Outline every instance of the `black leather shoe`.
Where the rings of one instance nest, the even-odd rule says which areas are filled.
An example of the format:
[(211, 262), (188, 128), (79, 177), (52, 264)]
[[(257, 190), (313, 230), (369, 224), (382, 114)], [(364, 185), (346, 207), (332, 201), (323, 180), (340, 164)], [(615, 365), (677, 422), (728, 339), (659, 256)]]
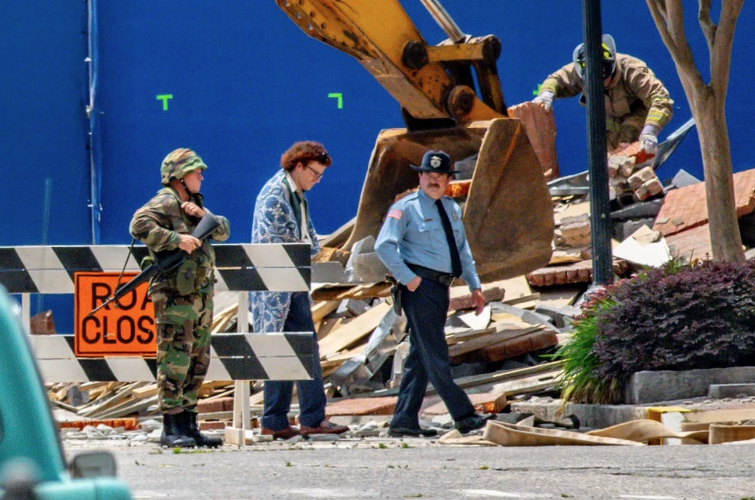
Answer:
[(389, 427), (388, 435), (392, 437), (432, 437), (438, 434), (437, 430), (433, 429), (422, 429), (420, 428), (416, 429), (400, 427)]
[(495, 420), (495, 414), (474, 414), (455, 423), (455, 427), (460, 433), (464, 434), (485, 427), (487, 420)]

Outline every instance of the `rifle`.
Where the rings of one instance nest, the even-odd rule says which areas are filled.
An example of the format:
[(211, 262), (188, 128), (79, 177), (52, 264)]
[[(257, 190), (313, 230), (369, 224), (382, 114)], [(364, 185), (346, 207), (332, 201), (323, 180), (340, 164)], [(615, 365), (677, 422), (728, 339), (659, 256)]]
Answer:
[[(169, 251), (159, 252), (155, 255), (157, 260), (146, 268), (138, 275), (128, 282), (117, 288), (113, 295), (89, 313), (87, 317), (94, 315), (96, 312), (115, 300), (117, 309), (119, 299), (153, 277), (161, 273), (167, 273), (176, 269), (181, 266), (185, 260), (187, 255), (183, 250), (178, 249)], [(205, 209), (206, 213), (199, 223), (191, 235), (200, 240), (204, 240), (209, 237), (214, 230), (220, 226), (220, 222), (212, 213)]]

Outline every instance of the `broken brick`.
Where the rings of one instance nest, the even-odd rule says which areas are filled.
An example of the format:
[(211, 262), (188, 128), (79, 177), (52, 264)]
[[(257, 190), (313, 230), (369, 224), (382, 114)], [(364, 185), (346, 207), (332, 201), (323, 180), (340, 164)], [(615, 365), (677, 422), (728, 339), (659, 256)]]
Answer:
[[(666, 237), (684, 230), (703, 225), (708, 223), (708, 214), (705, 187), (705, 182), (695, 184), (670, 191), (665, 195), (664, 202), (658, 215), (653, 229), (659, 231)], [(755, 210), (755, 169), (744, 171), (733, 175), (735, 201), (737, 217), (749, 214)], [(684, 221), (677, 225), (676, 220)]]

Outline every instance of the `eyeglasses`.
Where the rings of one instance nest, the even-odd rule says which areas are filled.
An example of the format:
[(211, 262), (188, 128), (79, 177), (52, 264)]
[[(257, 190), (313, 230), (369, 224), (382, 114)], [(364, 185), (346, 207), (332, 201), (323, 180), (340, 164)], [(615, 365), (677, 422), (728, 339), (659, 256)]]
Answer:
[(306, 165), (306, 168), (313, 172), (315, 175), (314, 180), (319, 180), (324, 174), (324, 170), (323, 172), (319, 172), (315, 169), (308, 165)]
[(328, 154), (329, 153), (323, 152), (318, 155), (315, 159), (315, 161), (320, 162), (318, 163), (326, 164), (330, 162), (330, 158)]

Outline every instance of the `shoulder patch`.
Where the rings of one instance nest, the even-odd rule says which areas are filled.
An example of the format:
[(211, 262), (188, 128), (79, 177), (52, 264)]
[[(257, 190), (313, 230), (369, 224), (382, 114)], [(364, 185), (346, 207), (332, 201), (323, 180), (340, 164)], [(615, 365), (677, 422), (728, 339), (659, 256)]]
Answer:
[(403, 211), (396, 209), (392, 209), (388, 212), (387, 217), (397, 219), (395, 220), (399, 220), (402, 218), (403, 212)]

